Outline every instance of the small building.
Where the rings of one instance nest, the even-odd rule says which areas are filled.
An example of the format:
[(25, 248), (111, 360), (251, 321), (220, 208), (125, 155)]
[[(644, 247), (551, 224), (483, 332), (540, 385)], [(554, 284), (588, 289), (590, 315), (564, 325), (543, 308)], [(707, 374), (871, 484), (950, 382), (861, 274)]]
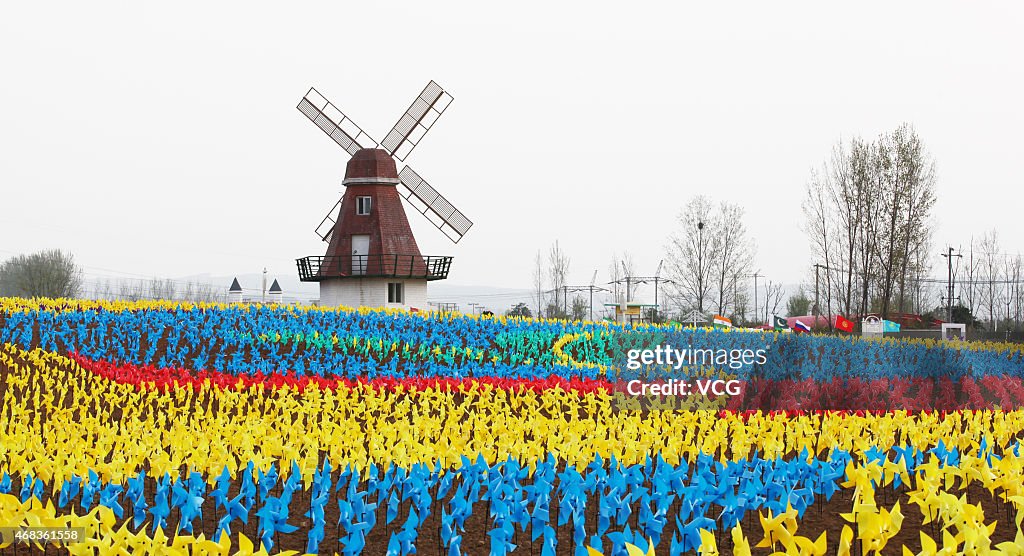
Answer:
[(242, 298), (243, 290), (238, 281), (236, 276), (232, 282), (229, 288), (228, 293), (228, 299), (227, 297), (229, 303), (242, 303)]
[(614, 318), (615, 322), (627, 323), (646, 322), (651, 322), (650, 317), (651, 309), (657, 309), (659, 305), (653, 304), (647, 304), (631, 302), (620, 304), (605, 303), (605, 307), (614, 307)]
[(279, 304), (282, 302), (283, 296), (283, 291), (277, 279), (274, 280), (268, 291), (268, 300), (270, 303)]

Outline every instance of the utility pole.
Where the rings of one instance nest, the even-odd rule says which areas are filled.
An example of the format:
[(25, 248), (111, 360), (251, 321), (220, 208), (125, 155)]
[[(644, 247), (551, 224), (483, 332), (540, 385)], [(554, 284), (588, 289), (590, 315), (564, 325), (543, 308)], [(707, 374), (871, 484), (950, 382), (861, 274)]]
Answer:
[(663, 258), (659, 263), (654, 278), (654, 284), (655, 288), (654, 295), (654, 320), (656, 324), (659, 320), (659, 316), (658, 314), (660, 308), (658, 300), (658, 287), (660, 279), (660, 274), (663, 264)]
[(760, 274), (758, 269), (752, 276), (754, 279), (754, 288), (755, 314), (757, 319), (760, 320), (760, 316), (758, 304), (758, 278), (765, 276)]
[(626, 268), (625, 261), (621, 261), (625, 277), (626, 286), (626, 290), (624, 296), (624, 300), (627, 305), (630, 300), (631, 294), (631, 278), (629, 275), (629, 270)]
[(676, 283), (670, 279), (660, 278), (660, 272), (662, 268), (663, 261), (661, 261), (654, 276), (630, 276), (627, 272), (623, 279), (612, 282), (616, 284), (624, 281), (626, 283), (627, 301), (629, 300), (628, 294), (633, 284), (646, 284), (650, 282), (654, 282), (654, 310), (652, 314), (656, 322), (658, 319), (658, 310), (659, 288), (659, 283)]
[(947, 252), (941, 254), (942, 257), (947, 258), (947, 270), (948, 274), (947, 283), (947, 294), (946, 298), (947, 304), (947, 322), (952, 322), (952, 305), (954, 297), (954, 288), (953, 267), (952, 262), (954, 257), (961, 258), (963, 255), (958, 253), (954, 255), (954, 250), (951, 246), (947, 248)]
[(592, 322), (593, 320), (593, 297), (595, 291), (611, 291), (607, 289), (596, 285), (595, 284), (598, 271), (595, 270), (590, 284), (585, 286), (580, 285), (576, 286), (568, 285), (563, 287), (566, 299), (568, 293), (573, 293), (586, 291), (589, 292), (589, 317)]
[(1006, 324), (1005, 329), (1006, 341), (1009, 341), (1010, 337), (1010, 327), (1009, 323), (1010, 317), (1010, 309), (1011, 301), (1009, 298), (1006, 302)]

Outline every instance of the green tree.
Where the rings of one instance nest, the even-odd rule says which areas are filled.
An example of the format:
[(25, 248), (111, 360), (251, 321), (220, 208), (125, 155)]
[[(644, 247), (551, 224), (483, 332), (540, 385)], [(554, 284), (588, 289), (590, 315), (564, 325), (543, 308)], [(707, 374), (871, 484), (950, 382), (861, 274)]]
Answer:
[[(952, 307), (952, 320), (947, 322), (966, 324), (969, 329), (985, 328), (984, 323), (979, 320), (971, 313), (970, 309), (962, 304), (957, 304)], [(943, 306), (939, 306), (932, 310), (929, 316), (940, 321), (946, 322), (949, 316), (947, 307)]]
[(0, 296), (70, 298), (79, 296), (82, 284), (82, 275), (80, 267), (76, 264), (72, 255), (60, 250), (49, 250), (26, 255), (17, 255), (0, 264)]
[(577, 295), (572, 300), (570, 308), (570, 317), (574, 320), (583, 320), (587, 318), (589, 314), (589, 304), (587, 300), (581, 296)]
[(802, 316), (810, 314), (812, 300), (807, 295), (802, 285), (798, 290), (797, 293), (789, 297), (787, 301), (787, 316)]
[(525, 317), (527, 318), (532, 317), (532, 313), (528, 305), (525, 303), (520, 302), (515, 305), (511, 308), (505, 313), (506, 316), (515, 317)]

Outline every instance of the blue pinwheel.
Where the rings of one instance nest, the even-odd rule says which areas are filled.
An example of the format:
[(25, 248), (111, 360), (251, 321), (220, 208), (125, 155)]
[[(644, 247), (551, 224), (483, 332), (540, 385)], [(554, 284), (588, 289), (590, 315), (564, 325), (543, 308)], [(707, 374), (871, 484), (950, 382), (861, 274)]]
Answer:
[(150, 511), (154, 518), (153, 523), (153, 532), (156, 532), (158, 528), (166, 527), (166, 519), (170, 514), (170, 506), (168, 502), (168, 498), (170, 487), (170, 474), (165, 474), (157, 483), (153, 507)]
[[(81, 490), (82, 479), (78, 474), (63, 482), (59, 493), (58, 504), (59, 508), (64, 508), (78, 495)], [(0, 480), (0, 493), (6, 493), (10, 491), (10, 477), (5, 474), (3, 480)], [(6, 487), (3, 485), (6, 481)]]
[(147, 511), (147, 506), (144, 494), (146, 473), (143, 469), (136, 477), (128, 479), (128, 487), (125, 492), (126, 498), (132, 505), (133, 528), (138, 529), (145, 522)]
[(91, 468), (88, 473), (88, 480), (83, 484), (82, 491), (82, 496), (80, 500), (80, 504), (83, 509), (87, 510), (91, 509), (95, 495), (100, 489), (102, 485), (98, 476)]
[(265, 503), (256, 514), (259, 518), (260, 540), (268, 552), (274, 547), (273, 535), (278, 532), (287, 534), (295, 531), (299, 528), (286, 522), (289, 516), (288, 506), (282, 502), (281, 498), (277, 497), (268, 497)]

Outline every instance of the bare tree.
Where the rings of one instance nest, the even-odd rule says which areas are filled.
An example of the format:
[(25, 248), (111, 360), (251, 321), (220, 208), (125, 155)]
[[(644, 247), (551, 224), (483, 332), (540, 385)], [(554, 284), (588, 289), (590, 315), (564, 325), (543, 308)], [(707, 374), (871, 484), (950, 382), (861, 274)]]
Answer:
[(716, 298), (716, 309), (719, 314), (726, 315), (736, 307), (738, 283), (742, 275), (747, 274), (754, 261), (754, 249), (752, 240), (747, 235), (743, 221), (744, 211), (739, 205), (723, 202), (712, 226), (715, 258), (711, 262)]
[(966, 305), (971, 315), (977, 317), (981, 303), (981, 299), (979, 283), (981, 272), (981, 257), (975, 255), (975, 240), (972, 236), (970, 243), (968, 253), (965, 258), (966, 265), (965, 272), (965, 278), (960, 289), (960, 296), (962, 300)]
[[(836, 210), (834, 205), (837, 195), (834, 184), (828, 177), (831, 170), (827, 165), (824, 172), (813, 171), (802, 206), (805, 217), (804, 228), (811, 240), (812, 252), (817, 259), (823, 262), (829, 277), (836, 271), (847, 273), (847, 291), (852, 287), (852, 264), (845, 269), (833, 269), (832, 265), (838, 258), (832, 252), (838, 250), (833, 236), (837, 235), (841, 238), (845, 234), (852, 234), (851, 230), (842, 228), (841, 210)], [(833, 156), (833, 166), (847, 163), (839, 145)], [(826, 287), (825, 292), (829, 307), (831, 310), (831, 288)], [(816, 296), (821, 292), (815, 291)], [(831, 280), (826, 281), (831, 285)]]
[(998, 324), (1002, 300), (1002, 288), (996, 283), (1002, 279), (1003, 266), (997, 230), (993, 229), (983, 236), (980, 245), (980, 265), (982, 284), (980, 297), (988, 318), (990, 331), (994, 331), (998, 328)]
[(784, 296), (784, 290), (781, 284), (770, 281), (766, 285), (763, 301), (763, 308), (764, 310), (762, 322), (772, 322), (769, 316), (779, 314), (779, 308), (782, 303)]
[(909, 268), (911, 246), (920, 240), (918, 235), (927, 230), (929, 213), (935, 201), (934, 190), (934, 164), (925, 152), (917, 134), (909, 125), (904, 124), (891, 134), (879, 138), (877, 154), (882, 177), (881, 214), (879, 236), (879, 248), (876, 253), (881, 272), (881, 314), (887, 316), (894, 302), (898, 311), (905, 310), (905, 297), (906, 279)]
[[(1005, 275), (1009, 283), (1007, 287), (1007, 295), (1008, 321), (1012, 319), (1012, 326), (1014, 331), (1019, 330), (1021, 319), (1021, 314), (1022, 294), (1024, 294), (1024, 288), (1021, 287), (1022, 273), (1024, 270), (1024, 262), (1019, 252), (1016, 256), (1007, 259), (1007, 265)], [(1006, 324), (1010, 325), (1010, 321)]]
[(187, 301), (192, 301), (196, 299), (195, 283), (189, 280), (184, 286), (181, 293), (181, 299)]
[(225, 301), (226, 297), (221, 287), (208, 283), (196, 283), (193, 289), (192, 298), (188, 300), (195, 302), (220, 302)]
[(81, 292), (83, 282), (81, 269), (75, 262), (72, 254), (59, 250), (49, 250), (26, 255), (18, 255), (4, 262), (0, 267), (0, 294), (7, 296), (30, 297), (68, 298), (77, 297)]
[(624, 286), (621, 282), (623, 276), (622, 263), (617, 254), (613, 253), (611, 261), (609, 264), (609, 272), (612, 288), (613, 302), (616, 304), (620, 304), (623, 300)]
[[(630, 253), (627, 251), (623, 253), (622, 262), (624, 277), (630, 277), (637, 276), (636, 266), (634, 259)], [(634, 282), (630, 282), (626, 285), (629, 289), (625, 291), (627, 300), (634, 300), (639, 284)]]
[(846, 314), (880, 311), (883, 315), (912, 308), (921, 309), (924, 295), (917, 278), (930, 267), (931, 222), (930, 215), (935, 201), (934, 184), (935, 180), (934, 163), (912, 126), (904, 124), (892, 132), (881, 136), (874, 143), (855, 138), (847, 146), (840, 141), (822, 171), (813, 171), (803, 206), (806, 219), (806, 228), (815, 256), (825, 267), (824, 284), (818, 293), (823, 293), (831, 314), (833, 299), (839, 311)]
[(567, 283), (567, 277), (569, 269), (570, 260), (566, 253), (561, 249), (557, 240), (548, 251), (548, 265), (547, 274), (553, 297), (552, 307), (549, 307), (548, 313), (555, 313), (564, 318), (566, 312), (565, 310), (567, 303), (563, 289)]
[(95, 287), (94, 295), (97, 299), (110, 300), (115, 299), (111, 282), (109, 278), (105, 278), (102, 282), (96, 282)]
[(533, 294), (534, 300), (537, 305), (537, 317), (540, 318), (544, 315), (543, 310), (545, 303), (545, 293), (544, 288), (545, 274), (541, 252), (538, 250), (535, 257), (533, 275)]
[(738, 321), (743, 323), (747, 322), (748, 316), (748, 312), (750, 309), (750, 292), (744, 287), (740, 287), (740, 281), (738, 276), (735, 281), (736, 290), (733, 296), (734, 300), (734, 307), (733, 316), (738, 317)]
[(174, 300), (176, 288), (174, 281), (170, 279), (154, 278), (148, 281), (146, 298), (154, 300)]
[(666, 269), (670, 277), (674, 281), (672, 301), (682, 310), (695, 310), (703, 314), (708, 306), (713, 286), (712, 278), (717, 245), (714, 240), (715, 232), (711, 228), (714, 220), (713, 205), (707, 197), (697, 196), (689, 201), (686, 208), (678, 217), (679, 228), (670, 236), (667, 248)]

